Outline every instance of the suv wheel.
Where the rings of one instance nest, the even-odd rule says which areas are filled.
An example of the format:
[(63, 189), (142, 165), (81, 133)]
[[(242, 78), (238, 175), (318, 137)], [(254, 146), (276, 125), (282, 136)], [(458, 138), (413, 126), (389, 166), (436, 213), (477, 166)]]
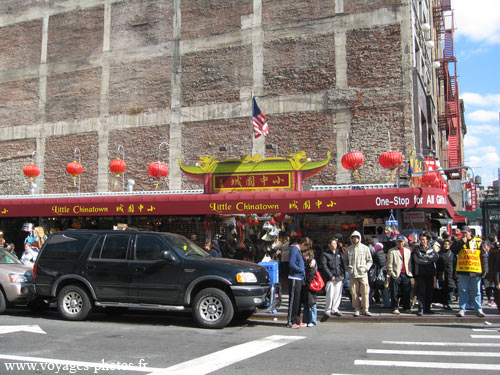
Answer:
[(234, 314), (234, 307), (228, 295), (222, 290), (215, 288), (208, 288), (200, 291), (195, 297), (193, 301), (193, 318), (200, 327), (205, 328), (212, 328), (217, 329), (225, 327), (231, 320)]
[(85, 319), (90, 311), (92, 306), (88, 294), (81, 288), (75, 285), (68, 285), (62, 289), (58, 295), (58, 308), (61, 315), (66, 319), (76, 321)]
[(2, 290), (0, 288), (0, 314), (4, 313), (6, 309), (6, 299), (4, 295)]

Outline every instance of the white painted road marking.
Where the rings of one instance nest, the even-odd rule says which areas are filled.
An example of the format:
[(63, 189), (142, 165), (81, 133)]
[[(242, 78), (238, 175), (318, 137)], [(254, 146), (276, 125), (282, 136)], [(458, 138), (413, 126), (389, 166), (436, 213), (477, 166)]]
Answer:
[(184, 374), (189, 375), (193, 374), (202, 375), (210, 373), (232, 364), (236, 363), (288, 344), (298, 340), (306, 338), (302, 336), (289, 336), (273, 335), (265, 338), (238, 345), (204, 356), (175, 365), (153, 373), (150, 375), (177, 375)]
[(500, 343), (468, 343), (446, 342), (417, 342), (395, 341), (382, 341), (383, 344), (405, 345), (422, 346), (447, 346), (470, 347), (500, 347)]
[(18, 325), (16, 326), (0, 326), (0, 334), (4, 334), (16, 332), (28, 332), (42, 334), (46, 334), (46, 332), (41, 329), (38, 325)]
[(489, 329), (485, 328), (480, 328), (482, 329), (472, 329), (472, 331), (481, 332), (499, 332), (500, 330), (498, 329), (492, 329), (494, 328)]
[(500, 353), (492, 352), (475, 352), (453, 351), (427, 351), (405, 350), (397, 350), (375, 349), (367, 349), (367, 353), (372, 354), (384, 354), (407, 355), (418, 355), (441, 356), (454, 356), (477, 357), (500, 357)]
[(371, 360), (355, 360), (354, 364), (357, 365), (382, 366), (393, 367), (403, 367), (426, 368), (453, 369), (487, 370), (500, 371), (500, 365), (492, 364), (464, 363), (436, 362), (423, 362), (401, 361), (393, 361)]
[(492, 339), (499, 339), (500, 337), (500, 335), (471, 335), (471, 338)]

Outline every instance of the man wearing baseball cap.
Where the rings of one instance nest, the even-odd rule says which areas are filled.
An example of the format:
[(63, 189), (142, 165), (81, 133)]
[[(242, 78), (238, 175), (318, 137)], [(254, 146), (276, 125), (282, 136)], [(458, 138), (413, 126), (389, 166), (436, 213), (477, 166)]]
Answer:
[(467, 306), (471, 306), (476, 311), (476, 315), (483, 318), (485, 315), (481, 307), (481, 279), (488, 271), (487, 255), (481, 238), (477, 237), (473, 237), (471, 229), (467, 226), (463, 226), (462, 231), (463, 237), (454, 242), (451, 248), (452, 252), (458, 255), (456, 268), (458, 280), (459, 306), (459, 311), (456, 317), (464, 317)]
[(392, 313), (398, 315), (400, 314), (398, 302), (398, 294), (401, 289), (401, 300), (403, 308), (403, 312), (410, 312), (410, 298), (412, 271), (412, 267), (411, 258), (412, 254), (409, 248), (405, 247), (405, 237), (399, 234), (396, 239), (396, 247), (389, 249), (387, 256), (387, 261), (386, 265), (387, 271), (387, 277), (389, 278), (391, 298), (391, 305)]

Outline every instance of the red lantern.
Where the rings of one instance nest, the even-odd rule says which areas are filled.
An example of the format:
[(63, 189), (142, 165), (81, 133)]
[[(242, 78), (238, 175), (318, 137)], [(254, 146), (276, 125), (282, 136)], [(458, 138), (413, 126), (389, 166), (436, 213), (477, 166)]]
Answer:
[(151, 176), (155, 178), (162, 178), (167, 177), (167, 176), (169, 172), (168, 167), (166, 164), (158, 162), (153, 162), (155, 163), (150, 163), (148, 170), (148, 174)]
[(32, 163), (30, 163), (23, 168), (23, 173), (32, 180), (40, 174), (40, 171), (39, 167)]
[(273, 225), (275, 224), (275, 221), (272, 217), (269, 221), (270, 224)]
[(362, 153), (358, 151), (353, 151), (344, 155), (341, 160), (342, 166), (346, 169), (350, 170), (354, 170), (354, 171), (360, 168), (364, 163), (364, 157)]
[(125, 172), (126, 168), (126, 164), (122, 159), (118, 158), (113, 160), (112, 160), (109, 166), (111, 172), (112, 172), (118, 177), (120, 174)]
[(66, 170), (68, 174), (75, 178), (83, 172), (83, 167), (79, 162), (75, 161), (68, 163), (66, 167)]
[(357, 171), (364, 163), (364, 157), (362, 153), (358, 151), (351, 151), (343, 156), (341, 160), (342, 165), (345, 169), (352, 170), (353, 170), (357, 177), (360, 182), (361, 180)]
[(75, 160), (76, 161), (71, 162), (67, 164), (66, 169), (67, 173), (73, 177), (74, 181), (74, 185), (76, 186), (76, 177), (80, 175), (83, 171), (83, 167), (80, 163)]
[(437, 173), (435, 172), (430, 172), (426, 171), (423, 176), (422, 179), (422, 183), (427, 186), (432, 186), (437, 178), (438, 180)]
[(403, 160), (403, 156), (400, 152), (394, 151), (389, 151), (382, 153), (379, 157), (379, 162), (382, 167), (386, 169), (393, 170), (397, 168), (402, 165)]

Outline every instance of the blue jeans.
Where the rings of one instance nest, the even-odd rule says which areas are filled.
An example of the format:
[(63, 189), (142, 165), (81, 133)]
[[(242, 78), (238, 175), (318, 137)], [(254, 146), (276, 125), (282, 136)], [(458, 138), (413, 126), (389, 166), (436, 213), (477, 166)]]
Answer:
[(317, 304), (310, 305), (308, 304), (304, 304), (303, 315), (303, 323), (307, 323), (305, 324), (311, 323), (315, 325), (316, 327), (317, 323)]
[(481, 311), (481, 294), (480, 290), (481, 276), (476, 276), (460, 275), (459, 273), (458, 278), (459, 310), (466, 310), (468, 305), (476, 311)]

